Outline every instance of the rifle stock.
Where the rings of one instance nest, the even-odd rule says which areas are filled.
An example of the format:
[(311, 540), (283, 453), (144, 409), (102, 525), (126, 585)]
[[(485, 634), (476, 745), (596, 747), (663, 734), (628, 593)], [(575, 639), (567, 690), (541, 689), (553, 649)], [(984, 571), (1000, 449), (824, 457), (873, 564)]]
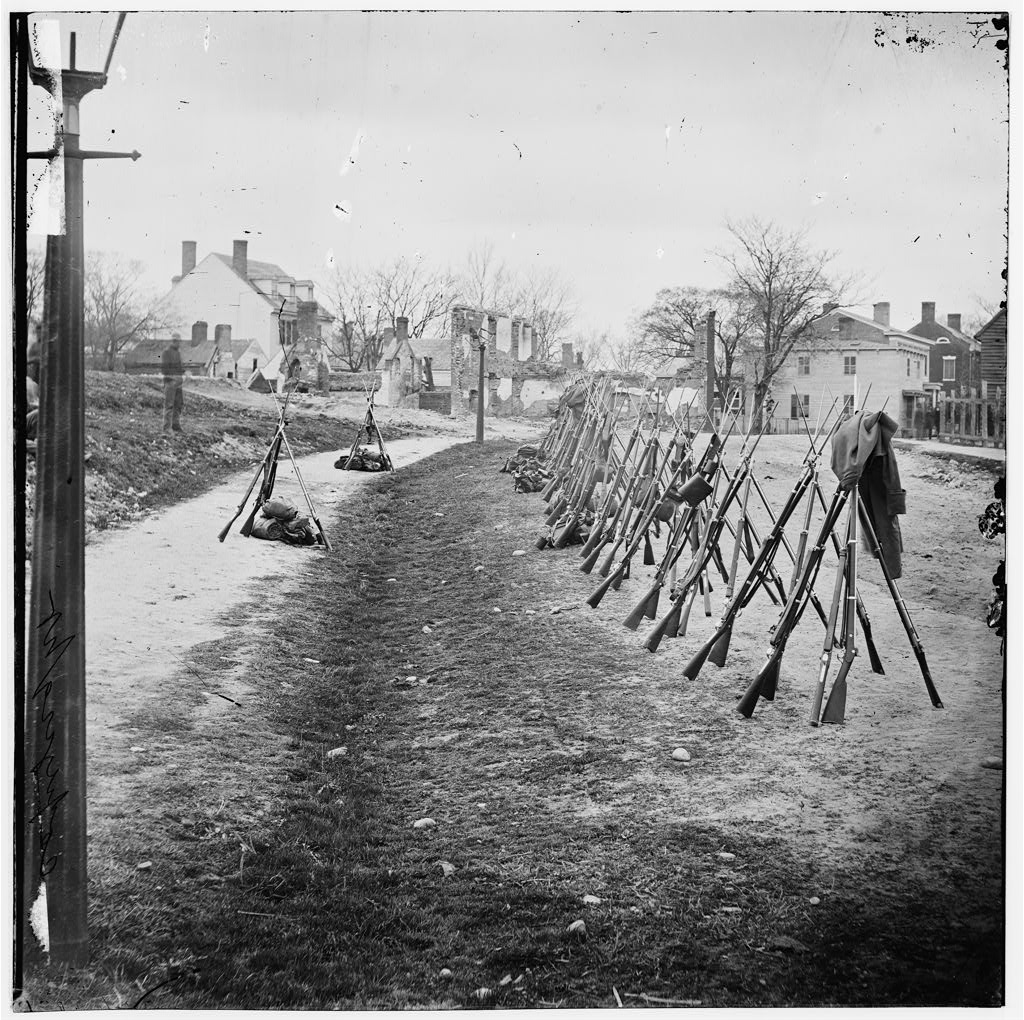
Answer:
[(586, 557), (580, 566), (580, 570), (586, 574), (590, 574), (600, 555), (603, 547), (608, 538), (602, 538), (594, 547)]
[(680, 595), (673, 603), (672, 607), (650, 633), (645, 643), (645, 647), (652, 653), (656, 651), (664, 637), (669, 636), (670, 631), (674, 635), (681, 611), (683, 599)]
[(561, 495), (555, 503), (545, 520), (545, 524), (548, 526), (554, 525), (563, 514), (568, 504), (568, 500), (565, 495)]
[(871, 669), (875, 674), (884, 675), (885, 671), (873, 640), (870, 621), (862, 605), (858, 605), (858, 615), (869, 657)]
[(697, 677), (721, 632), (721, 626), (712, 637), (707, 641), (701, 647), (691, 658), (684, 669), (683, 674), (686, 679), (693, 680)]
[(821, 717), (821, 724), (840, 724), (844, 722), (847, 691), (847, 677), (856, 654), (856, 648), (846, 648), (840, 668)]
[(240, 529), (240, 533), (245, 537), (250, 537), (253, 528), (256, 515), (261, 505), (258, 499), (250, 513), (244, 522)]
[(590, 535), (584, 544), (580, 553), (581, 557), (585, 559), (589, 557), (590, 553), (600, 544), (605, 533), (607, 521), (605, 516), (599, 516), (595, 519), (595, 523)]
[(726, 661), (731, 640), (735, 616), (730, 616), (723, 633), (714, 644), (708, 656), (708, 661), (719, 667), (723, 667)]
[(588, 605), (592, 608), (597, 608), (604, 596), (617, 580), (621, 583), (624, 566), (620, 564), (620, 566), (606, 578), (590, 596), (587, 601)]
[(661, 586), (659, 585), (654, 592), (646, 607), (644, 616), (648, 619), (653, 620), (657, 618), (657, 612), (660, 596)]
[(693, 586), (680, 615), (678, 625), (674, 633), (669, 634), (670, 637), (685, 637), (686, 635), (690, 613), (692, 606), (696, 599), (697, 593), (697, 588)]
[(644, 548), (643, 565), (648, 566), (654, 565), (657, 562), (655, 558), (649, 530), (644, 532)]
[(644, 617), (648, 615), (648, 611), (652, 598), (656, 599), (661, 587), (660, 583), (655, 583), (628, 615), (624, 621), (624, 626), (631, 631), (635, 631)]
[(763, 682), (762, 678), (763, 668), (751, 682), (745, 692), (737, 703), (737, 710), (746, 718), (751, 718), (759, 700)]

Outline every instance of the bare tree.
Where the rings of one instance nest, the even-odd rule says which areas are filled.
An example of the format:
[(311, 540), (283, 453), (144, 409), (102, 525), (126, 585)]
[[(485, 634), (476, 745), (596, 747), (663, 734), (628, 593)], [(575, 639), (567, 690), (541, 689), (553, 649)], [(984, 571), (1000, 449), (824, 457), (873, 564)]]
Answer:
[(29, 322), (38, 322), (41, 318), (44, 287), (45, 269), (45, 255), (40, 251), (32, 250), (27, 252), (26, 263), (26, 305)]
[(422, 261), (400, 258), (368, 268), (337, 268), (326, 289), (336, 309), (335, 329), (325, 342), (331, 354), (341, 360), (352, 370), (374, 370), (383, 353), (387, 330), (396, 328), (397, 319), (403, 316), (408, 318), (410, 337), (420, 337), (437, 323), (445, 321), (455, 300), (456, 286), (449, 272), (431, 268)]
[(401, 257), (389, 264), (383, 264), (374, 271), (376, 299), (393, 329), (398, 317), (408, 318), (410, 337), (420, 337), (437, 321), (445, 322), (456, 297), (456, 282), (449, 272), (430, 268), (420, 260)]
[(973, 310), (964, 316), (962, 332), (972, 337), (989, 322), (1004, 305), (1001, 301), (988, 298), (973, 293), (972, 300), (974, 306)]
[(107, 370), (113, 370), (122, 351), (145, 336), (160, 324), (155, 319), (156, 313), (149, 311), (149, 298), (140, 291), (140, 282), (145, 266), (137, 260), (126, 260), (116, 255), (91, 251), (86, 258), (84, 288), (85, 342), (97, 362), (101, 362)]
[(532, 326), (534, 358), (539, 361), (550, 361), (558, 355), (560, 343), (566, 338), (576, 314), (576, 307), (572, 287), (556, 270), (532, 267), (524, 272), (511, 269), (503, 259), (499, 258), (491, 241), (485, 240), (467, 254), (466, 266), (456, 285), (459, 302), (494, 313), (521, 318)]
[(468, 252), (465, 267), (457, 282), (458, 299), (462, 303), (478, 308), (510, 315), (515, 288), (514, 274), (503, 260), (497, 257), (493, 242), (486, 238)]
[(325, 342), (330, 353), (344, 362), (351, 370), (374, 369), (382, 352), (384, 330), (388, 324), (382, 307), (376, 300), (374, 271), (353, 267), (345, 268), (337, 267), (326, 288), (336, 312), (334, 330)]
[(737, 379), (737, 371), (740, 365), (745, 365), (750, 355), (752, 343), (758, 324), (758, 308), (744, 291), (724, 289), (712, 291), (710, 295), (716, 309), (715, 330), (716, 337), (715, 354), (716, 386), (724, 398), (732, 390)]
[(554, 269), (532, 269), (518, 279), (512, 300), (511, 313), (530, 323), (532, 327), (534, 357), (539, 361), (549, 361), (555, 356), (576, 315), (576, 308), (571, 285)]
[(659, 290), (652, 305), (635, 317), (631, 327), (640, 354), (654, 364), (672, 357), (690, 355), (702, 340), (708, 311), (713, 307), (714, 302), (710, 292), (696, 287), (676, 287)]
[(614, 371), (624, 375), (642, 375), (655, 367), (655, 359), (644, 349), (641, 337), (635, 330), (630, 330), (627, 336), (620, 338), (611, 338), (606, 335), (606, 360)]
[(595, 371), (607, 367), (611, 362), (610, 350), (611, 344), (608, 332), (594, 329), (587, 332), (577, 332), (573, 338), (573, 342), (575, 357), (575, 364), (587, 372)]
[(733, 242), (731, 250), (718, 254), (730, 271), (730, 289), (745, 296), (753, 306), (757, 332), (756, 351), (750, 360), (754, 376), (754, 393), (758, 417), (774, 377), (798, 343), (814, 342), (815, 334), (809, 327), (813, 319), (820, 315), (823, 302), (842, 304), (851, 302), (847, 292), (853, 287), (853, 278), (837, 279), (831, 272), (836, 253), (812, 250), (808, 245), (806, 229), (788, 231), (774, 224), (753, 217), (738, 223), (726, 223)]

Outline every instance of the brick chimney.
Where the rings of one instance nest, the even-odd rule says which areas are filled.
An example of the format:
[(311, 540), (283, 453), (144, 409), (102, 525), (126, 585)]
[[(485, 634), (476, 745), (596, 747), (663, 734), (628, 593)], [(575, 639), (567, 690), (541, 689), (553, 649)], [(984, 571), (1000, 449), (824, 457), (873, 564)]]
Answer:
[(513, 318), (511, 322), (510, 352), (512, 360), (516, 362), (520, 360), (519, 351), (520, 353), (520, 340), (522, 324), (521, 320)]
[(561, 345), (562, 356), (561, 356), (562, 368), (567, 371), (571, 371), (574, 367), (573, 342), (566, 342)]
[(194, 347), (206, 342), (208, 334), (208, 326), (207, 322), (201, 320), (193, 323), (191, 331), (191, 346)]
[(873, 309), (873, 318), (875, 322), (886, 327), (890, 326), (890, 302), (879, 302), (874, 304)]
[(408, 318), (405, 316), (398, 316), (396, 319), (396, 339), (399, 346), (408, 342)]
[(196, 265), (197, 243), (194, 241), (182, 241), (181, 262), (181, 278), (189, 274)]
[(935, 323), (935, 302), (922, 302), (921, 313), (922, 323)]
[(226, 351), (230, 352), (231, 346), (231, 328), (230, 324), (215, 324), (214, 338), (217, 346), (221, 351)]
[(491, 356), (495, 355), (497, 351), (497, 337), (498, 321), (496, 316), (488, 314), (487, 319), (487, 354)]
[(947, 316), (947, 325), (949, 329), (961, 331), (961, 313), (949, 313)]
[(319, 309), (318, 303), (314, 301), (300, 301), (297, 304), (296, 339), (303, 340), (312, 340), (317, 338), (316, 330), (317, 316)]
[(247, 268), (247, 240), (235, 240), (233, 243), (233, 252), (232, 265), (235, 271), (242, 277), (248, 279)]

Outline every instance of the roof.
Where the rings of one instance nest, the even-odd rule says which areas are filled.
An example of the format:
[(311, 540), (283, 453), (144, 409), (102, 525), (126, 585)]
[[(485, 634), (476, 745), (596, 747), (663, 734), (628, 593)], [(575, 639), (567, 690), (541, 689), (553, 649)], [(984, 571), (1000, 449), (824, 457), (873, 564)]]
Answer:
[[(165, 338), (147, 338), (139, 341), (133, 349), (126, 354), (126, 363), (133, 366), (144, 365), (160, 366), (163, 352), (171, 342)], [(209, 363), (217, 347), (216, 341), (208, 339), (195, 347), (182, 339), (179, 351), (184, 369), (199, 367), (204, 369)]]
[(230, 257), (220, 253), (211, 253), (209, 257), (213, 257), (219, 260), (227, 266), (237, 276), (249, 284), (253, 291), (262, 297), (271, 305), (276, 308), (280, 306), (280, 301), (272, 298), (266, 294), (253, 284), (251, 277), (244, 277), (236, 271), (234, 266), (233, 261)]
[(420, 337), (410, 341), (414, 354), (418, 357), (431, 359), (432, 371), (448, 371), (451, 367), (451, 338), (447, 335), (438, 335), (430, 337)]
[[(850, 310), (844, 307), (838, 307), (813, 319), (812, 324), (816, 325), (823, 324), (824, 320), (831, 318), (847, 318), (871, 327), (888, 337), (894, 337), (898, 339), (909, 339), (919, 344), (923, 343), (929, 346), (935, 342), (925, 337), (915, 335), (908, 332), (891, 327), (879, 322), (873, 318)], [(836, 343), (837, 347), (847, 345)], [(823, 339), (828, 339), (827, 332)]]
[(975, 336), (978, 338), (996, 324), (1001, 317), (1004, 321), (1006, 318), (1006, 308), (1004, 307), (999, 309), (991, 319), (987, 322), (978, 330), (976, 332)]

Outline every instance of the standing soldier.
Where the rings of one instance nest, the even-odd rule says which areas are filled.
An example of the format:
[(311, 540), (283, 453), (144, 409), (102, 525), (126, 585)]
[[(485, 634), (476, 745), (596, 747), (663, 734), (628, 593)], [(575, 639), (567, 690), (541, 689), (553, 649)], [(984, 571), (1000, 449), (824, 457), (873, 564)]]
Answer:
[(181, 432), (180, 417), (183, 406), (183, 365), (179, 349), (180, 345), (180, 334), (174, 333), (170, 345), (162, 352), (162, 369), (164, 396), (163, 428), (165, 432), (170, 431)]
[(330, 368), (327, 353), (325, 346), (321, 345), (317, 362), (317, 375), (318, 387), (323, 396), (329, 396), (330, 392)]

